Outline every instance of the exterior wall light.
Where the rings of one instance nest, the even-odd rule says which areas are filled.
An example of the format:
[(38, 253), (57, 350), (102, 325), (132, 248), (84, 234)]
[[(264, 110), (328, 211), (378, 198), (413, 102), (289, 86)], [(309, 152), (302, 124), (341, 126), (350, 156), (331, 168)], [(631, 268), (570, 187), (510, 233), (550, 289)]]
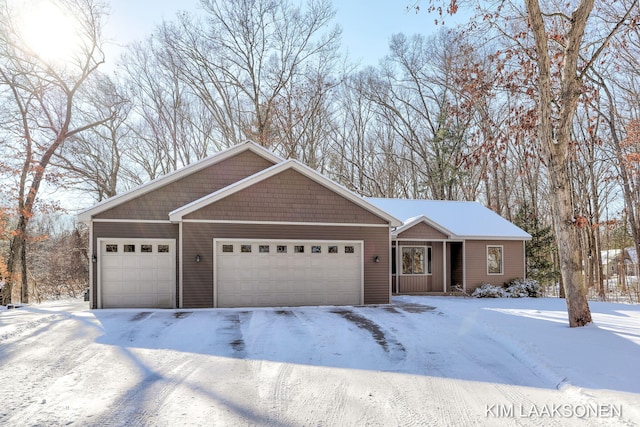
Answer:
[(195, 262), (198, 263), (201, 261), (201, 257), (198, 253), (195, 258)]
[(96, 254), (93, 254), (92, 257), (92, 262), (95, 263), (97, 262), (97, 258)]
[(380, 258), (379, 256), (375, 256), (373, 259), (375, 263), (379, 263), (380, 262)]

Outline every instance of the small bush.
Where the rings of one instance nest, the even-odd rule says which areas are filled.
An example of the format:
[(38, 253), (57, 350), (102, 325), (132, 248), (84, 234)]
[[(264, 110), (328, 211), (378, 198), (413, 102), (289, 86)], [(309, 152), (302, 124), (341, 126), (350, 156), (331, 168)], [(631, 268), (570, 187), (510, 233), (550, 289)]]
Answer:
[(505, 292), (503, 288), (499, 287), (489, 284), (482, 284), (480, 287), (476, 288), (472, 294), (472, 297), (481, 298), (500, 298), (505, 296)]
[(512, 298), (535, 297), (542, 297), (542, 288), (536, 280), (530, 279), (513, 279), (502, 287), (489, 284), (483, 284), (472, 293), (472, 297), (481, 298), (498, 298), (507, 297)]
[(505, 296), (513, 298), (530, 297), (542, 297), (542, 288), (536, 280), (532, 279), (513, 279), (506, 285)]

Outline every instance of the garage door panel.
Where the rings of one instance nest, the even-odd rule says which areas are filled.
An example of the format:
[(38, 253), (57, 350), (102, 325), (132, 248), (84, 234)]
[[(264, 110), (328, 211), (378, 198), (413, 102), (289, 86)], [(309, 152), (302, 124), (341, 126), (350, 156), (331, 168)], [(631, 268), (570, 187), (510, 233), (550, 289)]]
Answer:
[[(101, 239), (100, 247), (99, 272), (99, 284), (102, 307), (107, 308), (134, 307), (139, 308), (147, 307), (152, 308), (173, 308), (175, 299), (175, 240), (135, 239)], [(161, 245), (163, 252), (158, 252)]]
[(102, 256), (101, 262), (103, 267), (111, 268), (112, 267), (122, 267), (122, 257), (120, 256), (106, 255), (107, 256)]
[(136, 266), (139, 268), (154, 268), (158, 267), (158, 260), (156, 257), (152, 256), (151, 256), (144, 255), (140, 256), (139, 264)]
[[(222, 307), (245, 306), (288, 306), (311, 305), (344, 305), (361, 303), (362, 281), (362, 258), (359, 254), (361, 249), (361, 242), (291, 242), (241, 241), (232, 242), (220, 240), (215, 242), (216, 256), (216, 288), (217, 306)], [(233, 245), (234, 252), (222, 252), (222, 245)], [(251, 246), (251, 252), (240, 252), (241, 245)], [(268, 246), (270, 252), (260, 252), (260, 246)], [(353, 249), (353, 253), (345, 253), (345, 245)], [(296, 252), (295, 246), (303, 246), (303, 252)]]
[(103, 281), (108, 281), (112, 282), (113, 281), (118, 282), (123, 280), (123, 270), (119, 268), (117, 269), (112, 269), (104, 270), (102, 274), (102, 277)]

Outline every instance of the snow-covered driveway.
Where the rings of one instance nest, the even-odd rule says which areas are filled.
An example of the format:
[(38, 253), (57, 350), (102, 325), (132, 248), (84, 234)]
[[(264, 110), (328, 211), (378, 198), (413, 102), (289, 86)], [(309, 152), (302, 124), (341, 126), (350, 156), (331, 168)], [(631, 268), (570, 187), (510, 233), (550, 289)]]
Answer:
[(600, 303), (591, 305), (596, 325), (578, 329), (568, 329), (563, 299), (486, 300), (454, 298), (399, 297), (392, 306), (193, 310), (88, 310), (86, 303), (53, 303), (0, 311), (0, 425), (155, 425), (262, 425), (285, 426), (312, 425), (458, 425), (634, 425), (640, 422), (640, 307)]

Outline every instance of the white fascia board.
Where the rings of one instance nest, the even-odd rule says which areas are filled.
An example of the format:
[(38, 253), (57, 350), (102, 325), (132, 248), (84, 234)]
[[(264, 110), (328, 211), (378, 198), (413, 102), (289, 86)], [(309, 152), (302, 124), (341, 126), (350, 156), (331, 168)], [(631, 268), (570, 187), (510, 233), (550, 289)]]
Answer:
[(515, 235), (467, 235), (469, 236), (461, 235), (457, 235), (424, 215), (412, 218), (405, 224), (394, 231), (393, 236), (397, 237), (403, 232), (411, 228), (421, 222), (423, 222), (446, 235), (449, 240), (457, 240), (461, 241), (468, 240), (505, 240), (514, 241), (531, 240), (532, 237), (527, 233), (521, 236)]
[(458, 236), (456, 237), (462, 240), (481, 240), (504, 241), (527, 241), (533, 238), (527, 234), (527, 236), (484, 236), (480, 235), (466, 236)]
[(253, 141), (247, 141), (214, 154), (208, 157), (177, 170), (157, 178), (128, 191), (110, 198), (100, 203), (82, 211), (78, 215), (79, 222), (89, 222), (93, 216), (152, 191), (162, 187), (198, 171), (214, 165), (245, 151), (251, 151), (260, 156), (276, 164), (285, 160), (264, 148)]
[(403, 224), (398, 219), (383, 211), (368, 202), (360, 196), (335, 183), (314, 170), (296, 160), (287, 160), (273, 166), (228, 186), (220, 190), (177, 209), (173, 211), (168, 215), (171, 222), (181, 222), (183, 217), (204, 207), (211, 204), (289, 169), (295, 170), (327, 188), (344, 197), (365, 209), (389, 222), (391, 228)]

